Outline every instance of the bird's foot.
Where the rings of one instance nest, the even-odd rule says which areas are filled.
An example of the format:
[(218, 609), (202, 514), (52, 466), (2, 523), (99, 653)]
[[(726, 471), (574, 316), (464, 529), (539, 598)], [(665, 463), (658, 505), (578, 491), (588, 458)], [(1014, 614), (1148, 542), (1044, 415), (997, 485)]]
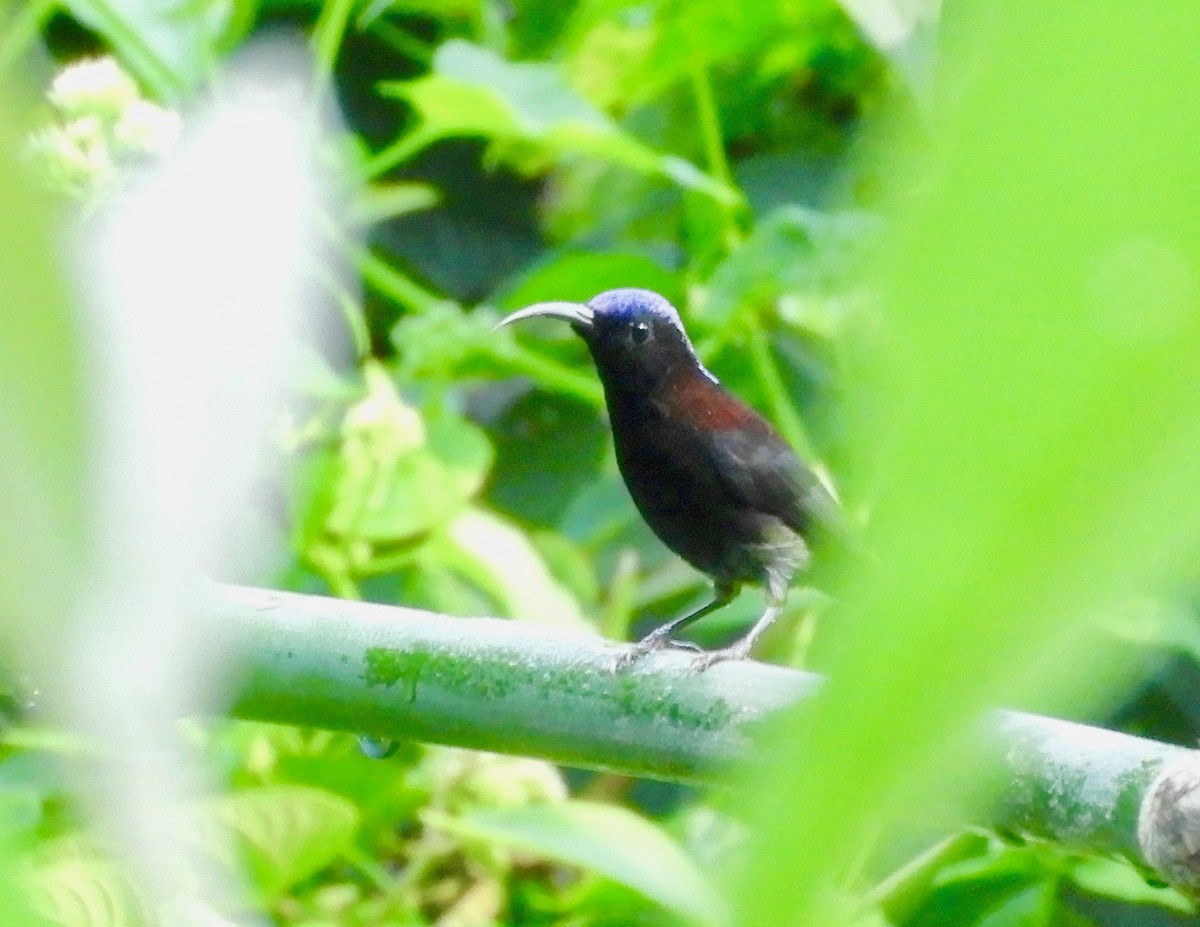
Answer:
[(671, 628), (664, 626), (653, 631), (635, 643), (631, 644), (615, 658), (612, 670), (616, 674), (648, 654), (666, 648), (682, 649), (694, 651), (701, 651), (700, 647), (692, 642), (672, 640), (669, 633)]
[(703, 652), (697, 656), (691, 661), (688, 672), (692, 675), (702, 673), (717, 663), (743, 660), (749, 658), (752, 641), (743, 639), (727, 647), (718, 650)]

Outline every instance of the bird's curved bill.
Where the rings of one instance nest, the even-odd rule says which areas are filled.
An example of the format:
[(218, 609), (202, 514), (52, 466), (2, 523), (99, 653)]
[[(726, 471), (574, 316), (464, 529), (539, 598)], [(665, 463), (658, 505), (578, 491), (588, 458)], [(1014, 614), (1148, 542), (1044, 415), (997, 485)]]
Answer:
[(594, 312), (585, 304), (562, 301), (552, 301), (532, 305), (516, 311), (505, 317), (494, 326), (493, 331), (523, 319), (538, 317), (557, 318), (588, 330), (593, 326)]

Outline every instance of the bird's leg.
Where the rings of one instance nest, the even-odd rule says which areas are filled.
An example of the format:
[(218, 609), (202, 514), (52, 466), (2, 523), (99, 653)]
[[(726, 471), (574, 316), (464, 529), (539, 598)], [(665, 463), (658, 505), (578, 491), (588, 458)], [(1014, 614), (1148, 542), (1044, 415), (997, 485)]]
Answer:
[(704, 653), (694, 658), (689, 669), (693, 673), (702, 672), (717, 663), (747, 658), (755, 644), (774, 622), (782, 611), (785, 604), (788, 587), (788, 579), (770, 574), (767, 581), (767, 601), (763, 612), (747, 634), (729, 646), (721, 649)]
[(613, 669), (619, 671), (649, 653), (670, 646), (698, 649), (693, 643), (671, 641), (672, 634), (712, 612), (728, 604), (736, 595), (737, 585), (719, 584), (715, 587), (713, 600), (695, 611), (674, 619), (659, 627), (629, 647), (616, 658)]

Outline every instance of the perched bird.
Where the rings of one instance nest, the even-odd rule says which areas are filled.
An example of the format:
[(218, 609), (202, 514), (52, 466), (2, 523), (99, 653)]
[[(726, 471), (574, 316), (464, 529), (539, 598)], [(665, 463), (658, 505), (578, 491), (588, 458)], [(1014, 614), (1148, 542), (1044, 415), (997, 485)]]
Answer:
[(748, 633), (730, 647), (700, 655), (692, 666), (698, 671), (724, 660), (744, 658), (782, 610), (792, 577), (809, 564), (807, 537), (815, 530), (839, 525), (840, 510), (829, 492), (764, 417), (727, 391), (699, 360), (674, 307), (658, 293), (630, 288), (605, 291), (586, 303), (542, 302), (509, 314), (496, 328), (529, 318), (548, 317), (567, 320), (586, 343), (603, 384), (619, 468), (635, 504), (652, 530), (671, 550), (715, 581), (713, 601), (656, 629), (617, 658), (618, 670), (645, 654), (673, 643), (670, 635), (731, 601), (743, 583), (765, 586), (766, 608)]

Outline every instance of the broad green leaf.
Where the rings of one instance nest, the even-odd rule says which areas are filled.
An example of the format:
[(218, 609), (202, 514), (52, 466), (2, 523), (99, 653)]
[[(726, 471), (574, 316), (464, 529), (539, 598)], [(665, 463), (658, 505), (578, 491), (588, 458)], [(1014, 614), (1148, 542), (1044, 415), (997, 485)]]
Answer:
[[(438, 47), (432, 74), (409, 82), (386, 82), (380, 86), (384, 94), (404, 100), (416, 109), (422, 121), (414, 133), (421, 145), (446, 137), (477, 137), (515, 147), (498, 150), (531, 169), (541, 169), (556, 159), (579, 154), (600, 158), (641, 173), (666, 176), (683, 186), (729, 202), (736, 198), (734, 191), (697, 170), (687, 171), (676, 158), (662, 155), (619, 128), (612, 120), (581, 97), (566, 82), (557, 66), (551, 64), (507, 62), (488, 50), (461, 40), (451, 40)], [(415, 143), (402, 138), (391, 151), (380, 154), (373, 169), (377, 173), (395, 163), (397, 151), (407, 156)]]
[(530, 540), (555, 576), (559, 578), (576, 600), (586, 608), (593, 606), (599, 601), (600, 593), (595, 566), (590, 556), (578, 546), (555, 530), (531, 531)]
[(1083, 889), (1097, 895), (1119, 899), (1136, 904), (1152, 904), (1186, 914), (1196, 914), (1196, 904), (1176, 889), (1148, 884), (1142, 874), (1130, 864), (1122, 860), (1094, 856), (1082, 860), (1069, 870), (1069, 879)]
[(0, 341), (0, 471), (0, 566), (6, 578), (0, 586), (0, 612), (6, 617), (0, 628), (0, 646), (10, 648), (17, 642), (10, 636), (24, 629), (52, 634), (75, 604), (74, 599), (83, 570), (88, 521), (85, 498), (86, 476), (86, 435), (80, 342), (52, 248), (53, 205), (35, 196), (30, 179), (14, 160), (4, 107), (0, 109), (0, 201), (8, 218), (0, 228)]
[[(335, 861), (352, 843), (359, 821), (358, 811), (350, 801), (322, 789), (293, 785), (271, 785), (236, 792), (214, 800), (208, 808), (213, 820), (237, 836), (242, 855), (260, 895), (267, 900), (275, 899), (295, 884)], [(213, 839), (222, 839), (219, 832)]]
[(977, 921), (978, 927), (1047, 927), (1053, 923), (1056, 905), (1056, 884), (1050, 880), (1027, 887), (1016, 893)]
[(435, 537), (430, 544), (424, 546), (414, 561), (413, 568), (401, 572), (399, 589), (393, 597), (398, 601), (450, 615), (469, 617), (489, 614), (496, 609), (495, 601), (473, 577), (462, 570), (446, 552)]
[(1117, 696), (1097, 648), (1093, 616), (1135, 594), (1155, 594), (1184, 576), (1183, 559), (1200, 537), (1200, 508), (1180, 502), (1200, 496), (1200, 289), (1200, 221), (1195, 199), (1181, 194), (1200, 178), (1200, 85), (1177, 78), (1200, 54), (1200, 22), (1190, 1), (1166, 0), (1149, 17), (1139, 3), (1113, 3), (1100, 18), (1089, 7), (1017, 0), (992, 17), (986, 4), (969, 4), (960, 14), (959, 66), (932, 126), (936, 139), (927, 173), (909, 187), (890, 237), (882, 280), (886, 336), (856, 388), (864, 392), (856, 451), (878, 490), (867, 539), (879, 562), (842, 580), (843, 614), (826, 624), (828, 685), (803, 716), (790, 719), (770, 771), (752, 779), (751, 845), (737, 882), (739, 923), (824, 923), (821, 900), (880, 827), (973, 781), (968, 738), (991, 706)]
[(466, 837), (500, 842), (594, 871), (635, 890), (663, 906), (699, 924), (721, 924), (725, 919), (725, 905), (695, 864), (672, 838), (646, 818), (619, 806), (581, 801), (573, 801), (515, 808), (478, 810), (461, 817), (425, 814), (427, 822), (440, 829)]
[(484, 313), (464, 311), (462, 307), (450, 302), (439, 302), (420, 312), (408, 313), (394, 326), (390, 338), (397, 351), (397, 374), (402, 382), (453, 380), (462, 375), (470, 363), (481, 358), (492, 359), (497, 339), (492, 330), (495, 321)]
[(524, 533), (498, 517), (481, 509), (471, 507), (463, 510), (450, 524), (438, 542), (448, 564), (473, 580), (501, 603), (507, 613), (517, 618), (571, 626), (587, 626), (574, 597), (550, 573), (544, 561)]
[(623, 287), (640, 287), (655, 290), (678, 305), (684, 296), (679, 278), (648, 258), (639, 254), (566, 252), (557, 254), (528, 271), (495, 298), (496, 304), (508, 312), (537, 302), (556, 300), (585, 301), (606, 290)]
[(594, 409), (569, 397), (532, 390), (511, 403), (493, 427), (496, 467), (488, 487), (488, 497), (492, 504), (522, 521), (541, 526), (559, 527), (564, 524), (574, 500), (589, 489), (603, 470), (611, 442), (608, 427)]
[(335, 487), (321, 522), (323, 529), (338, 537), (381, 543), (403, 540), (445, 524), (482, 485), (491, 461), (491, 448), (479, 428), (458, 415), (435, 413), (428, 421), (401, 399), (388, 373), (375, 363), (366, 367), (368, 395), (348, 412), (342, 428), (342, 444), (336, 463)]
[(693, 0), (687, 3), (658, 3), (633, 11), (631, 15), (614, 17), (610, 6), (603, 4), (582, 4), (574, 26), (579, 35), (571, 60), (572, 72), (589, 97), (605, 105), (617, 105), (626, 108), (646, 103), (695, 73), (783, 37), (808, 47), (813, 9), (829, 8), (823, 3), (787, 4), (775, 1), (735, 4), (714, 0)]
[[(33, 907), (46, 918), (63, 927), (149, 927), (154, 921), (127, 873), (89, 838), (71, 835), (44, 844), (26, 858), (28, 870), (24, 880)], [(5, 906), (6, 917), (11, 909)]]
[(425, 184), (406, 182), (366, 185), (358, 194), (351, 206), (351, 217), (353, 221), (364, 226), (370, 226), (398, 216), (430, 209), (438, 204), (439, 196), (435, 189)]
[[(852, 262), (862, 253), (876, 227), (864, 214), (826, 214), (796, 206), (786, 206), (775, 210), (759, 222), (747, 240), (717, 267), (708, 281), (703, 319), (709, 326), (720, 327), (741, 307), (772, 306), (784, 297), (799, 298), (825, 296), (844, 288)], [(827, 321), (821, 327), (828, 332), (834, 325)], [(827, 313), (831, 304), (824, 303)]]

